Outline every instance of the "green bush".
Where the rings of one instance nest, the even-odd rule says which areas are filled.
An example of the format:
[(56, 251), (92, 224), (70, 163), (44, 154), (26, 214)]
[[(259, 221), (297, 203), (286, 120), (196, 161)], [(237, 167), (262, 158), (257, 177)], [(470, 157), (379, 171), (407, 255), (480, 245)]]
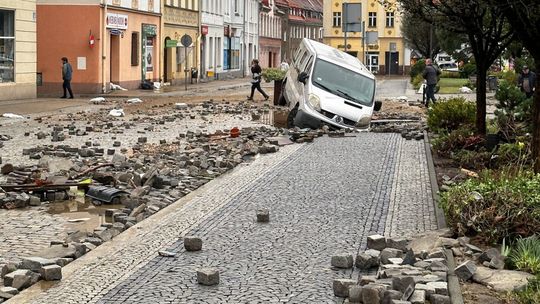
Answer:
[(516, 85), (503, 80), (497, 90), (495, 96), (498, 101), (496, 106), (497, 110), (495, 111), (496, 121), (500, 131), (505, 139), (511, 141), (515, 140), (515, 138), (531, 131), (532, 121), (532, 107), (533, 103), (532, 98), (526, 98), (526, 96)]
[(540, 303), (540, 274), (538, 274), (530, 280), (525, 289), (520, 291), (514, 292), (514, 296), (518, 303), (523, 304), (536, 304)]
[(441, 195), (440, 205), (444, 211), (449, 225), (460, 234), (477, 234), (489, 241), (498, 242), (504, 239), (513, 239), (519, 236), (527, 237), (533, 235), (540, 230), (540, 175), (524, 170), (518, 170), (514, 173), (510, 170), (502, 170), (498, 172), (488, 171), (482, 171), (479, 178), (467, 180), (461, 184), (452, 187), (446, 192)]
[(278, 68), (267, 68), (262, 71), (262, 75), (263, 79), (267, 82), (270, 82), (276, 80), (280, 80), (284, 79), (286, 72)]
[(535, 274), (540, 274), (540, 239), (535, 235), (525, 238), (518, 238), (515, 243), (511, 247), (510, 253), (508, 256), (508, 261), (511, 266), (519, 270), (529, 272)]
[(463, 97), (458, 97), (456, 98), (452, 98), (446, 101), (441, 100), (433, 105), (429, 110), (427, 123), (431, 131), (440, 133), (441, 132), (447, 132), (458, 129), (461, 126), (470, 124), (474, 124), (476, 113), (476, 104), (469, 102)]
[(522, 141), (514, 143), (506, 143), (499, 145), (499, 146), (496, 152), (497, 162), (500, 166), (504, 166), (509, 164), (523, 166), (521, 167), (531, 165), (531, 156), (530, 143)]
[(476, 74), (476, 65), (473, 63), (468, 63), (464, 65), (460, 71), (460, 74), (462, 78), (467, 78), (472, 75)]
[(432, 141), (433, 150), (439, 155), (445, 157), (452, 157), (454, 153), (463, 149), (469, 149), (473, 150), (475, 148), (477, 141), (477, 136), (475, 136), (473, 127), (466, 125), (459, 128), (448, 133), (442, 133), (435, 137)]
[(479, 151), (459, 150), (452, 155), (452, 159), (458, 163), (460, 167), (472, 170), (481, 170), (486, 169), (489, 165), (492, 156), (493, 155), (489, 152), (482, 149)]
[(518, 75), (515, 71), (511, 70), (507, 71), (502, 71), (494, 73), (493, 75), (497, 77), (499, 80), (504, 81), (509, 84), (517, 84), (518, 80)]
[(426, 66), (425, 61), (424, 59), (419, 59), (411, 68), (410, 74), (411, 80), (411, 82), (415, 79), (417, 75), (422, 75), (423, 72)]
[(440, 79), (441, 78), (461, 78), (461, 76), (459, 72), (447, 71), (441, 71)]
[(422, 74), (417, 74), (412, 80), (412, 85), (415, 90), (418, 90), (422, 84), (424, 80)]

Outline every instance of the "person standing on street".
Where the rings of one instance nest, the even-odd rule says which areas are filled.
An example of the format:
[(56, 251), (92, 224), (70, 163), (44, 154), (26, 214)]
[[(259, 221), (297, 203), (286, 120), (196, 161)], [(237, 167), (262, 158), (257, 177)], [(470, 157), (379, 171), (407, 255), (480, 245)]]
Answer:
[(261, 76), (262, 70), (257, 59), (253, 59), (252, 62), (251, 68), (252, 78), (251, 83), (252, 83), (250, 96), (248, 96), (247, 100), (253, 100), (255, 89), (256, 89), (264, 96), (265, 100), (269, 100), (269, 95), (266, 94), (262, 89), (260, 85), (261, 81)]
[(63, 89), (63, 96), (60, 98), (67, 98), (66, 90), (67, 91), (68, 91), (70, 95), (69, 99), (73, 99), (74, 98), (73, 93), (71, 87), (71, 83), (73, 71), (71, 66), (66, 57), (64, 57), (61, 59), (63, 63), (62, 69)]
[(536, 82), (536, 74), (533, 72), (529, 71), (529, 70), (528, 66), (523, 66), (522, 71), (523, 72), (519, 75), (518, 84), (519, 88), (520, 86), (521, 91), (525, 93), (527, 97), (528, 98), (532, 97), (534, 93)]
[(427, 86), (426, 89), (426, 102), (425, 106), (428, 108), (430, 99), (434, 103), (436, 102), (435, 95), (435, 90), (438, 80), (438, 76), (440, 75), (440, 71), (432, 64), (432, 60), (430, 58), (426, 59), (426, 66), (423, 73), (423, 77), (426, 81)]

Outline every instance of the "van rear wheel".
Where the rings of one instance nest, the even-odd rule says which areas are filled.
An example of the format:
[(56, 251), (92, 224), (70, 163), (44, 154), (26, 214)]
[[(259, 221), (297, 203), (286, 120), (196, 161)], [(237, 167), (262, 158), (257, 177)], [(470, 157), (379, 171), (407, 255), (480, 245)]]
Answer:
[(298, 105), (292, 109), (290, 110), (288, 115), (287, 118), (287, 128), (289, 128), (290, 129), (295, 127), (294, 122), (294, 120), (298, 112)]

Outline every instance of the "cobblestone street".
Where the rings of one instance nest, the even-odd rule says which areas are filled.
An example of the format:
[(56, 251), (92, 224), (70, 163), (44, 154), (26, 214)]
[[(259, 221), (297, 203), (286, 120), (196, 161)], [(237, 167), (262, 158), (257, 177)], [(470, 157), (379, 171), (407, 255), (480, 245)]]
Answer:
[[(437, 228), (423, 141), (406, 141), (398, 134), (362, 133), (354, 137), (317, 139), (313, 144), (287, 146), (275, 154), (260, 157), (248, 166), (244, 166), (212, 182), (118, 237), (65, 267), (63, 280), (44, 293), (37, 284), (13, 299), (14, 303), (277, 303), (342, 303), (332, 292), (332, 279), (352, 276), (351, 271), (337, 271), (330, 268), (330, 257), (337, 252), (355, 253), (364, 248), (365, 237), (373, 232), (388, 235), (410, 235)], [(205, 288), (196, 282), (196, 268), (215, 267), (221, 271), (220, 285)], [(187, 235), (200, 236), (204, 242), (202, 252), (184, 252), (182, 237)], [(256, 223), (255, 210), (267, 207), (270, 211), (270, 223)], [(174, 258), (160, 257), (157, 253), (161, 248), (178, 253)]]

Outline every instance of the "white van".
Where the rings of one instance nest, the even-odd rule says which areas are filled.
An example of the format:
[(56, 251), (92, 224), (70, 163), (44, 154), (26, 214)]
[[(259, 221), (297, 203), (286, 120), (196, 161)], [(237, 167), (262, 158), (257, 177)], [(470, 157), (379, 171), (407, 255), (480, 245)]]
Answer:
[(376, 80), (374, 75), (355, 57), (324, 44), (304, 38), (294, 55), (284, 81), (280, 103), (288, 105), (290, 110), (288, 118), (288, 127), (296, 126), (302, 128), (318, 128), (324, 123), (336, 128), (354, 128), (365, 129), (369, 128), (374, 107), (377, 112), (381, 106), (381, 102), (374, 102)]

